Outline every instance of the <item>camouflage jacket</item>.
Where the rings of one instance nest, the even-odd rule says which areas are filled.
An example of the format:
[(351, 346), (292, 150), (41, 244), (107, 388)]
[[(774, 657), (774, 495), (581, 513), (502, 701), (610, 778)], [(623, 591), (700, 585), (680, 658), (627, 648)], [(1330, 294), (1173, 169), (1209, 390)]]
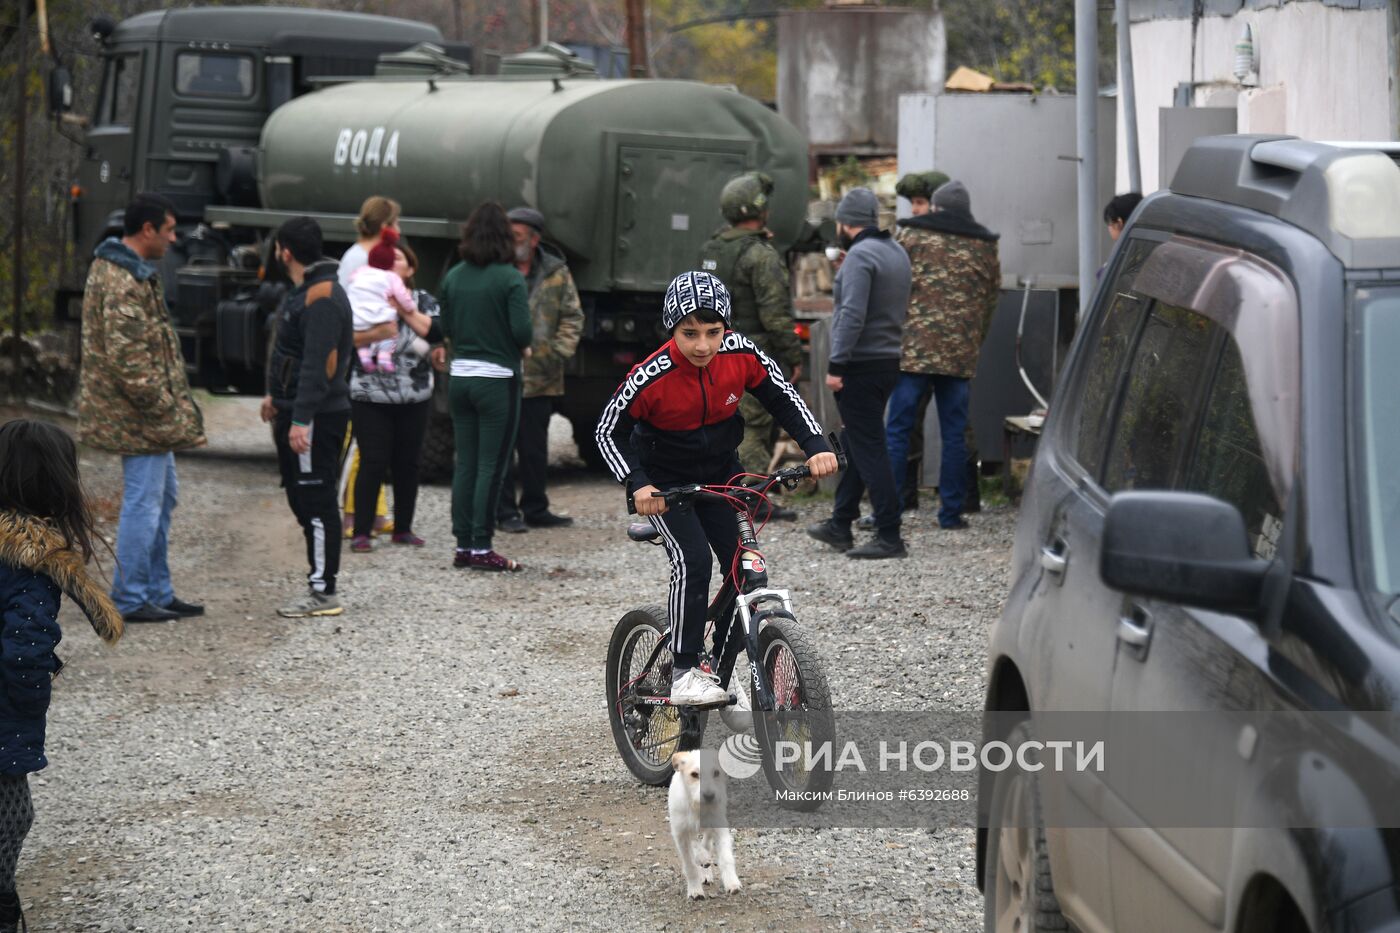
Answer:
[(730, 292), (732, 305), (731, 328), (744, 334), (761, 350), (780, 364), (789, 375), (803, 360), (801, 344), (795, 332), (788, 283), (788, 271), (778, 253), (769, 243), (767, 231), (726, 226), (703, 245), (700, 256), (701, 269), (717, 275)]
[(177, 337), (172, 326), (155, 267), (142, 260), (117, 238), (109, 238), (97, 247), (86, 284), (82, 314), (82, 357), (79, 400), (79, 439), (89, 446), (126, 455), (149, 455), (196, 447), (205, 443), (202, 414), (191, 393)]
[(564, 394), (564, 370), (566, 361), (575, 354), (582, 334), (584, 318), (578, 293), (563, 256), (541, 243), (526, 281), (533, 331), (532, 354), (522, 361), (523, 397), (560, 396)]
[(942, 212), (900, 220), (896, 238), (908, 252), (912, 268), (912, 289), (902, 342), (901, 371), (972, 378), (976, 372), (980, 348), (998, 301), (1000, 275), (997, 236), (967, 217)]

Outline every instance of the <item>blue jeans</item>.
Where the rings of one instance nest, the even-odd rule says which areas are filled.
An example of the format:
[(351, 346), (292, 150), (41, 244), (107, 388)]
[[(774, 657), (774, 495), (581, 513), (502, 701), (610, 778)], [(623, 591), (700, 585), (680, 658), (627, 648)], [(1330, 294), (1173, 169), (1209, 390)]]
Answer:
[(167, 560), (168, 535), (173, 511), (179, 501), (174, 453), (159, 454), (123, 457), (124, 492), (117, 539), (117, 567), (113, 577), (112, 599), (119, 611), (129, 613), (148, 603), (160, 607), (168, 606), (175, 598)]
[(940, 526), (955, 525), (960, 519), (966, 493), (967, 459), (965, 436), (969, 413), (970, 379), (939, 375), (903, 373), (890, 399), (887, 419), (887, 445), (901, 503), (909, 451), (910, 436), (915, 424), (921, 398), (931, 385), (936, 400), (942, 448), (939, 482), (940, 505), (938, 519)]

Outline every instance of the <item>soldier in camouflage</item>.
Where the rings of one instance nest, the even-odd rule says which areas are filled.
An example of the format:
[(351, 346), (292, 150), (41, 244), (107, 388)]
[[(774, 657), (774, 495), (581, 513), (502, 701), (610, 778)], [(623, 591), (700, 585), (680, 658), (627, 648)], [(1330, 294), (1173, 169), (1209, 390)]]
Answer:
[[(767, 175), (753, 171), (730, 180), (721, 191), (721, 212), (728, 224), (701, 247), (700, 268), (717, 276), (730, 292), (732, 304), (732, 328), (748, 337), (762, 352), (778, 363), (786, 377), (795, 384), (802, 371), (802, 347), (794, 328), (786, 265), (770, 243), (766, 224), (773, 183)], [(745, 395), (738, 406), (745, 425), (744, 437), (737, 454), (746, 472), (766, 473), (774, 451), (775, 425), (772, 415), (752, 395)], [(774, 511), (774, 518), (796, 518), (788, 509)]]
[[(534, 335), (531, 352), (522, 362), (523, 394), (515, 461), (509, 466), (500, 501), (497, 524), (503, 532), (524, 532), (530, 527), (556, 527), (570, 525), (574, 519), (551, 512), (546, 491), (548, 455), (548, 425), (559, 399), (564, 393), (564, 366), (577, 350), (584, 322), (579, 295), (563, 256), (541, 240), (546, 220), (539, 211), (524, 206), (507, 212), (515, 239), (516, 266), (526, 281)], [(516, 498), (517, 479), (521, 490)]]
[(175, 209), (165, 198), (140, 194), (124, 212), (124, 236), (107, 238), (97, 247), (86, 284), (82, 312), (82, 363), (78, 407), (80, 440), (89, 446), (122, 454), (124, 488), (111, 597), (127, 622), (164, 621), (203, 613), (203, 607), (176, 598), (167, 561), (167, 540), (178, 489), (173, 452), (205, 444), (202, 415), (191, 394), (177, 337), (172, 327), (156, 265), (175, 238)]
[[(901, 378), (890, 400), (887, 429), (889, 455), (893, 464), (905, 464), (909, 453), (910, 436), (919, 417), (921, 399), (931, 389), (938, 409), (942, 451), (939, 479), (940, 505), (938, 520), (942, 528), (966, 527), (963, 515), (968, 482), (966, 435), (968, 424), (970, 382), (976, 371), (981, 344), (996, 306), (1000, 281), (997, 235), (973, 220), (967, 189), (961, 182), (949, 181), (932, 192), (930, 212), (899, 221), (897, 237), (912, 259), (913, 287), (902, 343)], [(904, 471), (896, 466), (895, 473), (903, 494)]]

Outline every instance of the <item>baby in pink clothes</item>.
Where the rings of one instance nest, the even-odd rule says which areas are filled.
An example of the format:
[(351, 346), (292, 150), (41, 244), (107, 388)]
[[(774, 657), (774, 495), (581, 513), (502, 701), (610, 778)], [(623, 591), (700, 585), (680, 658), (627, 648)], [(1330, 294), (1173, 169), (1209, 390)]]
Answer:
[[(394, 271), (397, 234), (386, 227), (379, 242), (368, 252), (368, 264), (354, 271), (346, 290), (352, 309), (354, 330), (361, 333), (381, 324), (397, 322), (400, 310), (416, 311), (416, 305), (408, 288)], [(361, 367), (366, 374), (380, 371), (391, 373), (395, 371), (394, 352), (399, 341), (395, 337), (374, 342), (357, 349)]]

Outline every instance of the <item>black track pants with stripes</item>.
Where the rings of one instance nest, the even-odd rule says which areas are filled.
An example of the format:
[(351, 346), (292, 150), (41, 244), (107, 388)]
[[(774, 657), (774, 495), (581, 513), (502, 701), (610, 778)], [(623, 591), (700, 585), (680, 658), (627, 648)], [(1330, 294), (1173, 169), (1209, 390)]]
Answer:
[[(697, 502), (687, 509), (670, 511), (650, 519), (660, 532), (671, 564), (668, 610), (672, 633), (671, 649), (675, 658), (674, 669), (679, 672), (695, 666), (703, 649), (712, 570), (716, 560), (722, 574), (729, 574), (738, 545), (736, 510), (726, 503)], [(681, 475), (669, 474), (650, 465), (647, 472), (660, 490), (697, 482), (713, 484), (727, 483), (742, 470), (736, 458), (729, 458), (719, 466)]]
[(329, 595), (334, 594), (341, 552), (341, 516), (337, 499), (340, 456), (349, 424), (350, 411), (318, 414), (312, 421), (310, 450), (303, 454), (294, 453), (289, 442), (289, 433), (292, 426), (290, 411), (280, 411), (274, 423), (274, 434), (283, 486), (290, 506), (304, 532), (309, 567), (308, 582), (313, 591)]

